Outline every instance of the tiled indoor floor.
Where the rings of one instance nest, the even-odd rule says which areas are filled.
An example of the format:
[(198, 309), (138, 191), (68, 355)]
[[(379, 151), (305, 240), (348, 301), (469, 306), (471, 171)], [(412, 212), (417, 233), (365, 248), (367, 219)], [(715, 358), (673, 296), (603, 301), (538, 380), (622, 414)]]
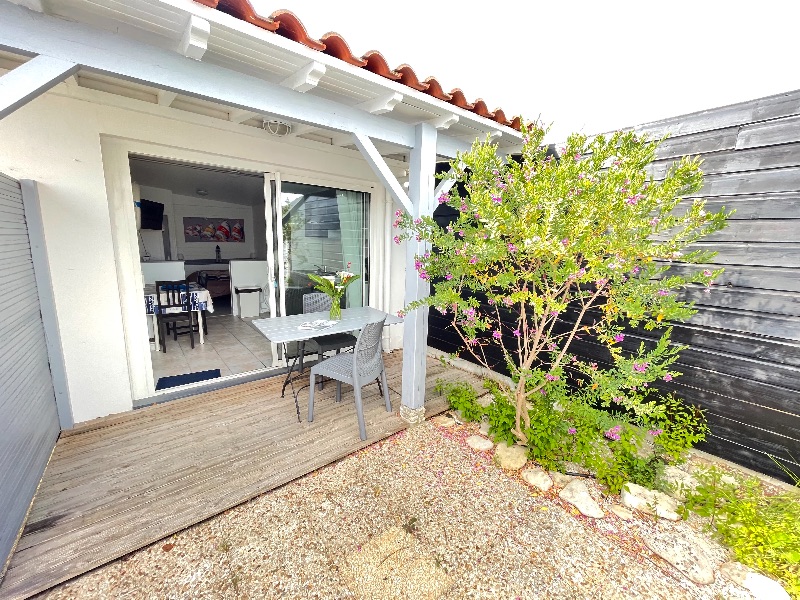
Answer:
[(191, 348), (189, 335), (180, 335), (177, 342), (170, 336), (167, 341), (167, 352), (151, 351), (155, 381), (162, 377), (220, 368), (221, 377), (265, 368), (272, 365), (272, 357), (269, 341), (247, 321), (231, 315), (208, 315), (208, 333), (205, 337), (205, 343), (201, 345), (195, 335), (195, 348)]

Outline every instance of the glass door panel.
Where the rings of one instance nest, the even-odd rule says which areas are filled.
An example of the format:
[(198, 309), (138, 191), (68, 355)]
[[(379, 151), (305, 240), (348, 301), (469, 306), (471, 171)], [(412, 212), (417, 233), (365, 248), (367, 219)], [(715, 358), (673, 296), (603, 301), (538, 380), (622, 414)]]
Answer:
[(341, 271), (347, 271), (361, 275), (361, 279), (349, 286), (342, 307), (362, 306), (366, 297), (368, 254), (368, 216), (369, 194), (313, 185), (282, 182), (278, 196), (282, 226), (278, 234), (282, 236), (280, 267), (280, 283), (285, 301), (284, 314), (290, 315), (302, 313), (302, 296), (316, 291), (309, 274), (332, 276)]

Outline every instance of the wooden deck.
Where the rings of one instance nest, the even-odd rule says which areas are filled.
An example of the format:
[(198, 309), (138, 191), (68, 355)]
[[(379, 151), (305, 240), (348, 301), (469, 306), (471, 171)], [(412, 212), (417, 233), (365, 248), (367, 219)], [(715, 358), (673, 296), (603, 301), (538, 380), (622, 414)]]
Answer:
[[(192, 397), (94, 421), (59, 439), (34, 501), (28, 522), (0, 589), (0, 597), (10, 599), (26, 598), (138, 549), (330, 463), (407, 427), (396, 412), (386, 413), (376, 385), (365, 388), (364, 407), (369, 439), (363, 443), (359, 438), (354, 406), (346, 391), (341, 405), (334, 402), (335, 385), (329, 384), (316, 398), (314, 423), (305, 422), (308, 389), (299, 392), (303, 423), (298, 423), (291, 395), (280, 399), (281, 378), (272, 378)], [(429, 359), (426, 415), (433, 415), (446, 409), (445, 399), (432, 391), (437, 379), (478, 379)], [(386, 355), (387, 376), (394, 408), (398, 411), (402, 360), (401, 352)]]

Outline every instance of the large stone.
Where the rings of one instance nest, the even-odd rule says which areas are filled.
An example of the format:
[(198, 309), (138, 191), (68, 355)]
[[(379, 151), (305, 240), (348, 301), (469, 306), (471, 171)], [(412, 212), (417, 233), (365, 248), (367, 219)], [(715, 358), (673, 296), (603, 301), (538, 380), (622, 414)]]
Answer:
[(475, 450), (482, 451), (486, 451), (491, 449), (494, 445), (492, 441), (482, 436), (475, 435), (467, 438), (466, 441), (467, 445), (468, 445)]
[(676, 500), (661, 492), (651, 490), (637, 484), (629, 482), (623, 486), (621, 494), (621, 502), (626, 507), (673, 521), (679, 521), (680, 517), (677, 512), (678, 504)]
[(564, 487), (559, 494), (559, 497), (574, 506), (585, 516), (596, 518), (603, 518), (605, 514), (597, 503), (591, 496), (585, 482), (579, 479), (575, 479)]
[(516, 445), (509, 446), (504, 442), (500, 442), (495, 451), (494, 460), (496, 464), (505, 469), (514, 470), (518, 470), (525, 466), (527, 459), (527, 450), (524, 446)]
[(561, 473), (557, 471), (550, 471), (549, 474), (555, 486), (560, 488), (565, 486), (575, 479), (575, 477)]
[(628, 509), (623, 506), (617, 504), (613, 504), (610, 509), (616, 516), (623, 520), (628, 521), (633, 519), (634, 517), (633, 513)]
[(747, 589), (751, 592), (755, 600), (788, 600), (791, 598), (780, 583), (772, 579), (754, 571), (748, 567), (738, 562), (732, 561), (723, 564), (719, 567), (719, 571), (722, 576), (730, 581)]
[(483, 408), (487, 408), (494, 400), (494, 396), (490, 393), (486, 393), (476, 399), (476, 403)]
[(489, 434), (490, 425), (488, 421), (489, 420), (482, 420), (480, 424), (479, 431), (482, 435), (488, 436)]
[(452, 417), (445, 415), (438, 415), (431, 419), (432, 424), (438, 427), (446, 428), (451, 427), (455, 425), (455, 421)]
[(789, 595), (780, 583), (759, 573), (753, 572), (749, 572), (742, 585), (742, 586), (749, 590), (756, 600), (791, 600)]
[(549, 475), (542, 469), (537, 467), (524, 469), (521, 473), (522, 478), (525, 482), (541, 491), (548, 491), (553, 486), (553, 482)]
[(690, 474), (682, 469), (672, 465), (667, 465), (664, 469), (662, 480), (666, 485), (668, 495), (679, 500), (684, 500), (687, 492), (694, 491), (698, 485), (698, 481)]
[(655, 532), (644, 538), (644, 542), (649, 549), (679, 570), (697, 585), (707, 585), (714, 582), (714, 569), (708, 556), (710, 549), (705, 541), (693, 535), (679, 534), (663, 532), (659, 533)]

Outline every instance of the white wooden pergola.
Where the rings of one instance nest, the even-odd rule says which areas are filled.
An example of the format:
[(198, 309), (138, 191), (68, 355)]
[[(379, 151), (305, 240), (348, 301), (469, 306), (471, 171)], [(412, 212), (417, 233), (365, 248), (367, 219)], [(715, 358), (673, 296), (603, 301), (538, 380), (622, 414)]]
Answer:
[[(170, 106), (178, 95), (228, 106), (229, 120), (240, 123), (256, 116), (284, 121), (292, 125), (293, 132), (326, 131), (335, 145), (356, 146), (396, 203), (414, 217), (433, 214), (435, 196), (446, 189), (447, 182), (435, 191), (434, 171), (437, 159), (455, 157), (458, 151), (467, 151), (474, 139), (489, 137), (510, 153), (520, 146), (520, 132), (306, 47), (189, 0), (132, 0), (121, 3), (110, 0), (0, 0), (0, 49), (29, 59), (0, 78), (0, 119), (78, 73), (92, 73), (157, 88), (159, 104)], [(403, 340), (402, 417), (413, 422), (424, 418), (424, 403), (427, 311), (417, 309), (405, 318)], [(411, 302), (429, 295), (429, 284), (418, 278), (413, 266), (416, 255), (425, 252), (424, 244), (410, 240), (406, 245), (405, 302)], [(409, 151), (408, 192), (398, 181), (383, 156)], [(332, 100), (324, 84), (351, 86), (356, 80), (367, 100), (348, 102)], [(290, 73), (269, 70), (269, 61), (274, 58), (276, 64), (295, 65)], [(251, 52), (238, 52), (234, 61), (232, 43)]]

